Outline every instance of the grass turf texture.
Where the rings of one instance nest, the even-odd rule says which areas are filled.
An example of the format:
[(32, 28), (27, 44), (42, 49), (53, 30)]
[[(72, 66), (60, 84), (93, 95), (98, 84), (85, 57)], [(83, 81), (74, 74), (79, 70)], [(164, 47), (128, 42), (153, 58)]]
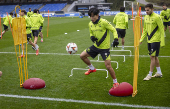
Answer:
[[(79, 100), (96, 101), (114, 103), (118, 103), (140, 105), (159, 106), (170, 107), (170, 102), (169, 104), (170, 97), (169, 88), (170, 84), (169, 79), (170, 75), (169, 72), (168, 63), (170, 62), (170, 58), (165, 58), (161, 57), (159, 58), (162, 72), (163, 72), (163, 78), (153, 78), (149, 81), (143, 81), (143, 78), (149, 73), (150, 57), (140, 57), (139, 60), (138, 87), (138, 93), (133, 99), (131, 96), (127, 97), (115, 97), (108, 95), (108, 90), (113, 86), (113, 81), (109, 74), (109, 79), (105, 79), (106, 75), (106, 72), (101, 71), (88, 75), (84, 75), (84, 71), (79, 71), (75, 70), (73, 77), (67, 77), (70, 75), (71, 69), (75, 67), (80, 68), (84, 68), (87, 66), (80, 60), (79, 56), (73, 55), (47, 55), (41, 54), (37, 56), (34, 54), (28, 54), (28, 66), (29, 78), (36, 77), (43, 79), (46, 83), (46, 88), (37, 90), (27, 90), (19, 87), (18, 64), (17, 66), (16, 54), (0, 54), (0, 69), (3, 73), (2, 77), (0, 77), (0, 94), (8, 94), (30, 96), (32, 96), (72, 99)], [(77, 44), (78, 48), (77, 54), (80, 54), (83, 50), (92, 45), (89, 34), (88, 22), (91, 20), (87, 17), (82, 19), (80, 18), (50, 18), (49, 33), (49, 38), (46, 37), (47, 19), (46, 17), (43, 29), (44, 41), (42, 44), (39, 37), (38, 44), (40, 48), (40, 53), (66, 53), (65, 46), (66, 48), (67, 43), (73, 42)], [(113, 108), (113, 106), (97, 105), (92, 104), (72, 103), (51, 101), (10, 98), (0, 97), (0, 108), (35, 108)], [(116, 64), (112, 62), (112, 66), (115, 70), (117, 78), (119, 83), (123, 82), (127, 82), (133, 84), (133, 57), (126, 56), (126, 62), (123, 62), (123, 57), (111, 57), (113, 61), (119, 61), (119, 69), (116, 70)], [(4, 34), (2, 41), (0, 38), (0, 52), (14, 52), (14, 48), (12, 35), (10, 31)], [(125, 43), (126, 46), (133, 46), (134, 39), (133, 36), (132, 21), (129, 21), (129, 28), (126, 32)], [(169, 42), (170, 40), (170, 36), (168, 31), (166, 31), (166, 46), (160, 49), (160, 56), (169, 56), (170, 52), (169, 53), (170, 46)], [(147, 45), (146, 38), (140, 47), (140, 55), (147, 55)], [(96, 68), (105, 69), (104, 63), (96, 63), (92, 62)], [(111, 52), (111, 54), (129, 55), (129, 52)], [(106, 19), (111, 23), (113, 19), (113, 16), (109, 16), (105, 17), (101, 16)], [(28, 45), (28, 53), (36, 53), (32, 49), (30, 45)], [(132, 50), (133, 54), (133, 48), (125, 48), (125, 50)], [(123, 108), (125, 107), (115, 106), (115, 108)], [(111, 41), (113, 40), (113, 36), (111, 33)], [(117, 50), (122, 48), (114, 48)], [(77, 30), (81, 30), (78, 33)], [(63, 33), (69, 33), (66, 35)], [(157, 71), (154, 69), (154, 73)]]

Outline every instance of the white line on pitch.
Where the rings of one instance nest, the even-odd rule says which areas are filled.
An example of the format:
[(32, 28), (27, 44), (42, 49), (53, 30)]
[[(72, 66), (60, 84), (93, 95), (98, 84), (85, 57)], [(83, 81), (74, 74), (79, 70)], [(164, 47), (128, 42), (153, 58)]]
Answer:
[[(40, 53), (38, 54), (49, 55), (81, 55), (79, 54), (74, 54), (60, 53)], [(15, 52), (0, 52), (0, 54), (15, 54)], [(151, 57), (148, 55), (139, 55), (139, 57)], [(168, 57), (169, 59), (170, 56), (157, 56), (160, 57)], [(35, 53), (26, 53), (29, 54), (37, 54)], [(131, 56), (129, 55), (124, 55), (127, 56)], [(133, 56), (135, 55), (130, 55)], [(121, 54), (120, 56), (122, 56)]]
[(17, 98), (33, 99), (40, 100), (56, 101), (65, 102), (79, 103), (90, 104), (102, 105), (113, 106), (115, 106), (127, 107), (140, 108), (146, 108), (159, 109), (157, 108), (162, 109), (170, 109), (170, 107), (153, 106), (141, 105), (124, 104), (118, 103), (101, 102), (96, 101), (92, 101), (78, 100), (69, 99), (57, 98), (40, 97), (28, 96), (14, 95), (4, 94), (0, 94), (0, 97), (4, 97)]

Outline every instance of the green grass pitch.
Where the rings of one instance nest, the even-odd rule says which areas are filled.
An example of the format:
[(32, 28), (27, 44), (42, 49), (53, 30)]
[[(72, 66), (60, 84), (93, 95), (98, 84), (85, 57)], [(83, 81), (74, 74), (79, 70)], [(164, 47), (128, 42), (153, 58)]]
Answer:
[[(28, 66), (29, 78), (35, 77), (43, 79), (46, 83), (46, 88), (37, 90), (27, 90), (19, 87), (19, 76), (18, 69), (16, 54), (4, 53), (1, 52), (15, 52), (13, 40), (11, 31), (8, 31), (3, 37), (0, 41), (0, 69), (3, 73), (2, 77), (0, 77), (0, 94), (5, 94), (40, 97), (57, 98), (91, 101), (113, 103), (117, 103), (134, 105), (170, 107), (170, 84), (169, 80), (170, 76), (170, 70), (168, 67), (170, 63), (170, 57), (159, 57), (161, 69), (163, 74), (163, 78), (153, 78), (149, 81), (143, 81), (143, 78), (149, 73), (150, 57), (140, 57), (139, 60), (138, 87), (138, 93), (133, 99), (131, 96), (125, 97), (116, 97), (108, 95), (108, 90), (113, 86), (113, 81), (111, 77), (105, 79), (106, 75), (106, 72), (98, 71), (87, 76), (83, 74), (86, 71), (81, 71), (75, 70), (73, 76), (69, 78), (70, 73), (72, 68), (85, 68), (87, 67), (82, 61), (78, 55), (66, 55), (44, 54), (40, 54), (37, 56), (34, 54), (28, 54)], [(40, 48), (40, 53), (67, 53), (65, 48), (68, 43), (72, 42), (76, 43), (78, 47), (78, 52), (75, 54), (80, 54), (83, 50), (92, 45), (89, 35), (89, 31), (88, 24), (90, 20), (88, 17), (83, 18), (68, 18), (50, 18), (49, 31), (49, 35), (47, 38), (47, 18), (45, 18), (44, 26), (43, 29), (44, 41), (42, 44), (39, 37), (38, 44)], [(22, 108), (31, 109), (35, 108), (38, 109), (42, 108), (43, 109), (49, 108), (50, 109), (88, 109), (86, 108), (95, 109), (124, 108), (130, 109), (133, 107), (115, 106), (104, 105), (64, 102), (57, 101), (39, 100), (23, 98), (0, 97), (0, 109), (24, 109)], [(112, 62), (112, 67), (114, 68), (119, 83), (123, 82), (127, 82), (133, 85), (133, 63), (134, 57), (126, 56), (126, 60), (127, 61), (123, 62), (123, 57), (110, 57), (114, 61), (119, 61), (119, 68), (115, 70), (116, 64)], [(125, 46), (133, 46), (134, 40), (132, 24), (132, 21), (129, 21), (129, 28), (126, 32), (125, 42)], [(166, 46), (160, 49), (160, 56), (170, 56), (170, 34), (167, 29), (166, 34)], [(147, 55), (147, 45), (146, 38), (140, 47), (140, 55)], [(95, 67), (101, 69), (105, 69), (104, 63), (97, 63), (91, 62)], [(124, 55), (129, 55), (129, 52), (111, 52), (111, 54)], [(106, 19), (112, 23), (114, 16), (101, 17)], [(36, 53), (32, 49), (30, 45), (28, 45), (28, 53)], [(125, 48), (125, 50), (131, 50), (133, 55), (134, 49), (132, 48)], [(110, 32), (111, 40), (113, 42), (113, 36)], [(116, 51), (122, 48), (115, 48)], [(156, 67), (153, 72), (156, 73)]]

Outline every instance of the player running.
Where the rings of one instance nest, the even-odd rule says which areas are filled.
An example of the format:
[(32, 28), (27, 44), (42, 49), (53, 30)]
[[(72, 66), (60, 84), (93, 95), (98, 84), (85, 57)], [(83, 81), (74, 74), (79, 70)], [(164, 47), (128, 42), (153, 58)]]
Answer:
[[(31, 29), (34, 37), (34, 44), (37, 44), (38, 37), (40, 25), (41, 24), (44, 22), (42, 20), (37, 13), (38, 10), (36, 9), (34, 9), (34, 14), (30, 16), (31, 25)], [(36, 55), (40, 54), (39, 53), (39, 49), (36, 49)]]
[(115, 73), (111, 65), (110, 59), (111, 61), (110, 54), (110, 35), (109, 30), (113, 33), (115, 40), (114, 42), (115, 46), (118, 45), (118, 37), (116, 29), (110, 24), (107, 20), (100, 18), (99, 14), (99, 10), (95, 8), (91, 8), (88, 13), (89, 17), (90, 15), (91, 20), (89, 24), (90, 37), (91, 39), (94, 43), (93, 45), (85, 50), (81, 53), (80, 58), (88, 65), (90, 69), (86, 72), (85, 71), (85, 75), (88, 75), (93, 72), (96, 72), (96, 70), (87, 57), (91, 57), (94, 58), (99, 54), (101, 54), (102, 57), (105, 62), (105, 65), (108, 70), (110, 74), (113, 79), (113, 88), (115, 88), (120, 84), (117, 81)]
[[(8, 30), (9, 20), (12, 25), (12, 21), (13, 13), (11, 12), (9, 13), (10, 15), (3, 18), (4, 24), (3, 22), (4, 30), (0, 36), (0, 39)], [(8, 19), (8, 17), (9, 17), (9, 18)]]
[[(42, 32), (43, 22), (41, 25), (40, 23), (39, 33), (40, 31), (39, 35), (41, 38), (41, 42), (43, 42), (43, 36)], [(44, 19), (40, 13), (38, 9), (37, 13), (44, 23), (44, 20)]]
[(122, 38), (122, 42), (121, 40), (122, 44), (122, 50), (124, 50), (124, 45), (125, 41), (124, 38), (126, 33), (126, 29), (128, 29), (128, 16), (125, 12), (125, 7), (120, 7), (120, 12), (117, 14), (116, 15), (114, 18), (113, 22), (116, 26), (117, 33), (119, 38)]
[(29, 16), (33, 15), (33, 11), (32, 13), (31, 8), (29, 8), (29, 12), (27, 12), (27, 17), (31, 17)]
[(169, 28), (169, 33), (170, 31), (170, 9), (167, 9), (167, 7), (164, 3), (163, 8), (162, 12), (161, 10), (160, 16), (163, 18), (164, 30), (165, 32), (167, 29), (167, 25)]
[[(31, 46), (32, 45), (35, 49), (38, 50), (38, 45), (37, 44), (35, 44), (32, 42), (32, 36), (31, 35), (32, 32), (31, 32), (31, 22), (30, 20), (29, 17), (26, 16), (26, 11), (23, 9), (23, 10), (21, 10), (20, 16), (25, 18), (25, 21), (26, 21), (26, 34), (27, 34), (27, 40)], [(25, 55), (23, 55), (23, 52), (25, 52), (22, 50), (22, 53), (21, 56), (18, 57), (23, 57), (24, 56), (25, 57)], [(24, 44), (23, 44), (23, 47), (24, 47)], [(23, 49), (24, 49), (24, 48)]]
[[(151, 61), (150, 65), (150, 69), (149, 74), (142, 80), (150, 80), (151, 78), (152, 77), (162, 77), (162, 74), (160, 66), (158, 57), (159, 53), (160, 45), (161, 47), (165, 46), (164, 37), (164, 30), (162, 21), (161, 17), (157, 14), (153, 12), (153, 6), (152, 4), (149, 4), (145, 5), (145, 10), (147, 14), (144, 18), (144, 24), (142, 36), (140, 40), (140, 45), (146, 36), (147, 36), (148, 48), (148, 52), (150, 56)], [(156, 66), (157, 71), (154, 76), (152, 76), (153, 71), (155, 66)]]

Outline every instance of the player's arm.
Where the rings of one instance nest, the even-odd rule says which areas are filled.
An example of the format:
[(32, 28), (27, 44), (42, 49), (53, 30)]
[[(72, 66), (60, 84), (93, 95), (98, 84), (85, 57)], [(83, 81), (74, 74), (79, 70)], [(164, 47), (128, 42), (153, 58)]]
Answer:
[(97, 41), (98, 40), (94, 35), (92, 30), (91, 29), (90, 23), (89, 22), (89, 26), (90, 38), (92, 41), (93, 42)]
[(27, 12), (27, 17), (29, 17), (29, 12)]
[(128, 15), (126, 14), (125, 18), (126, 28), (128, 29), (129, 28), (128, 25)]
[(142, 42), (147, 35), (147, 33), (145, 21), (144, 22), (143, 32), (141, 37), (140, 42)]
[(30, 28), (31, 26), (31, 22), (29, 17), (27, 17), (26, 22), (26, 28)]
[(156, 23), (157, 21), (158, 28), (160, 32), (161, 38), (161, 45), (160, 43), (161, 47), (165, 46), (164, 33), (164, 25), (163, 25), (161, 17), (160, 16), (158, 17), (157, 18)]
[(161, 11), (160, 15), (163, 20), (164, 18), (163, 11)]
[(4, 16), (3, 21), (5, 21), (6, 17), (5, 18)]
[(113, 20), (113, 22), (116, 26), (116, 15)]
[(105, 28), (109, 30), (113, 33), (114, 39), (118, 39), (118, 35), (116, 29), (106, 20), (105, 19), (104, 24)]

